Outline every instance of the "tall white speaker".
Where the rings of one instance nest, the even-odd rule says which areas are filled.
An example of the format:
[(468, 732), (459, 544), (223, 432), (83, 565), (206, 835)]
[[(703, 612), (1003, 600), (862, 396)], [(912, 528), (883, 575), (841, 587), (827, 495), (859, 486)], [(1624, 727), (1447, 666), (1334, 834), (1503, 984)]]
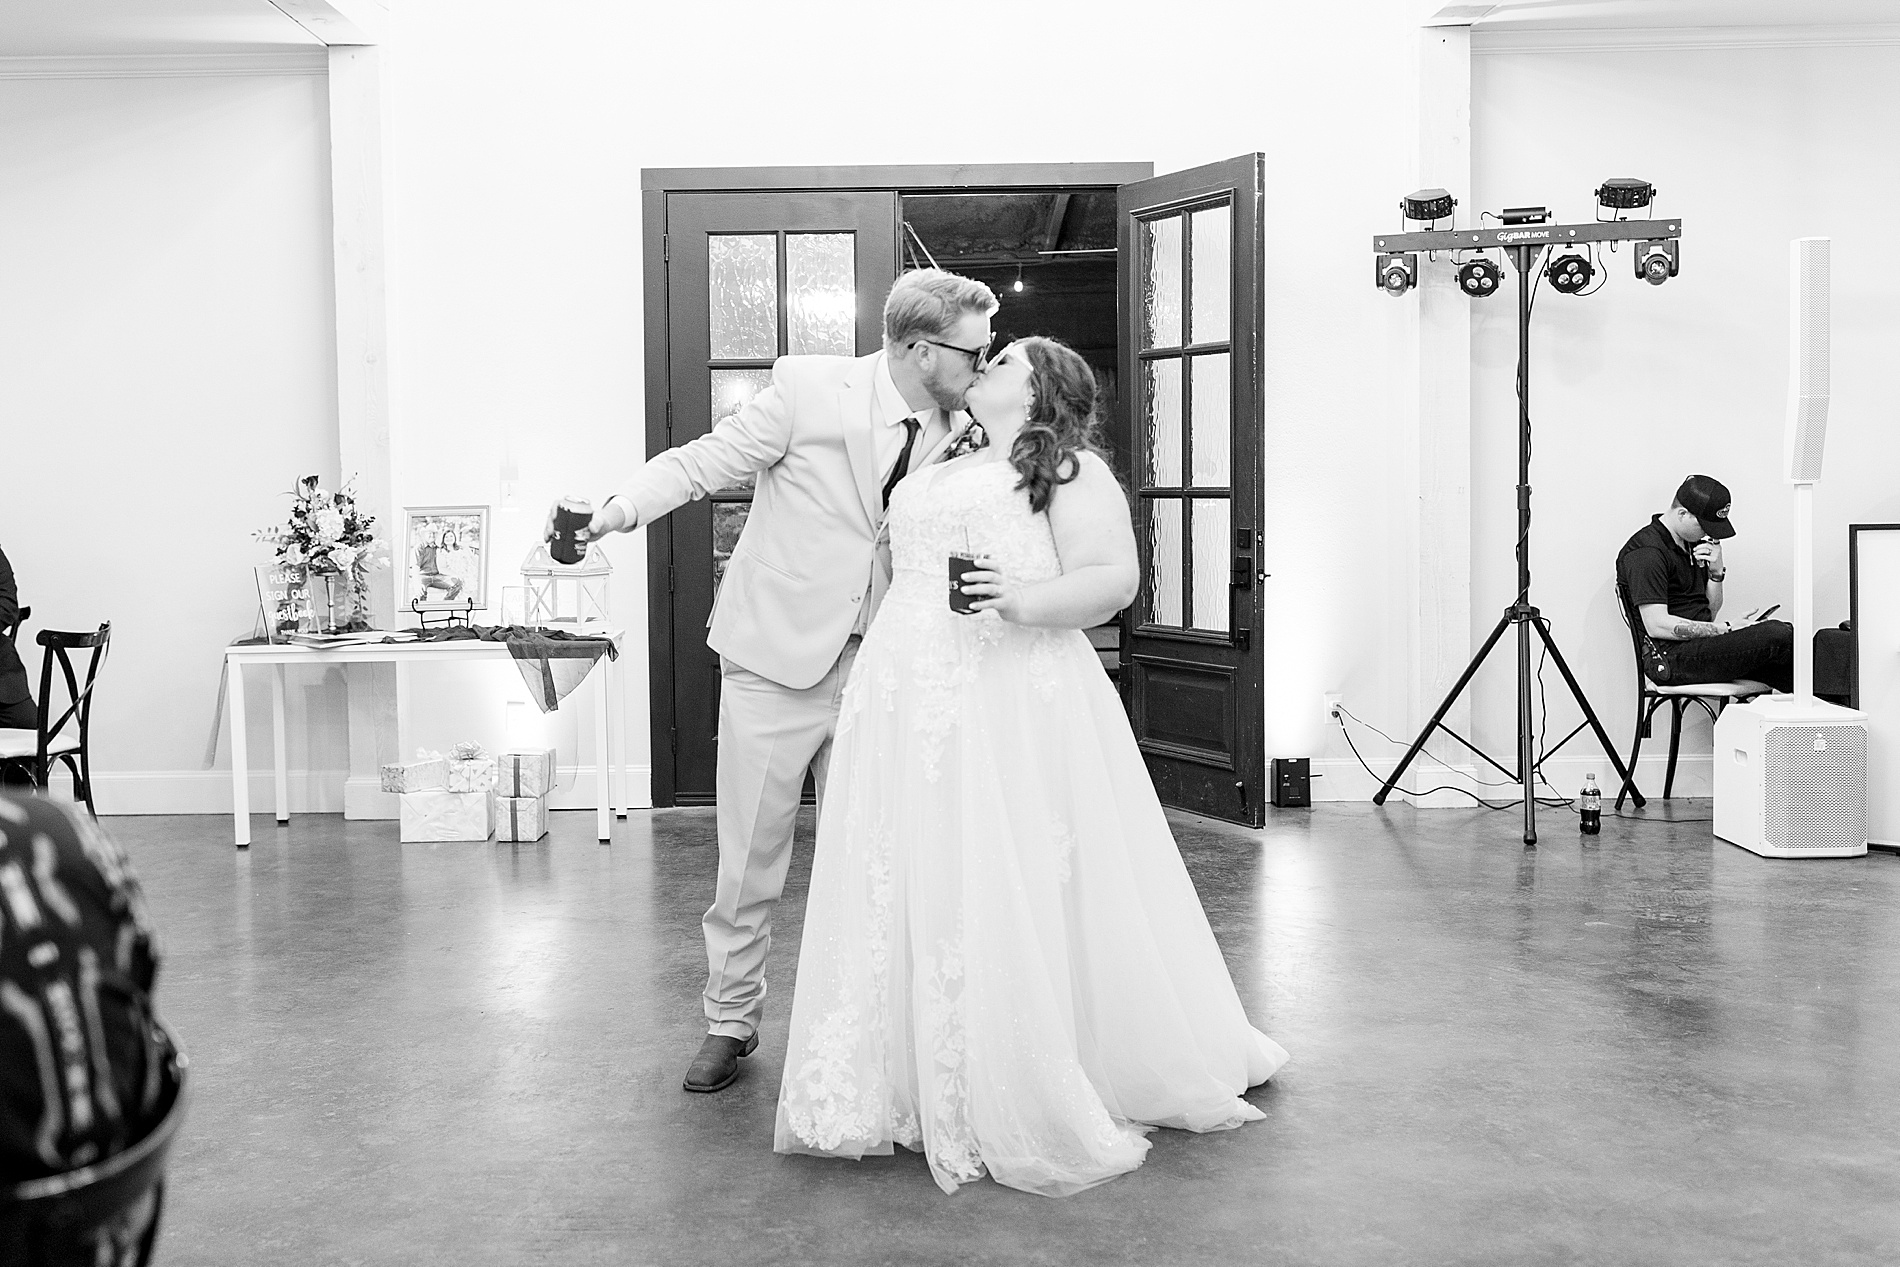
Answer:
[(1830, 238), (1801, 238), (1792, 242), (1791, 283), (1791, 337), (1788, 416), (1784, 439), (1784, 471), (1789, 482), (1810, 485), (1820, 479), (1830, 396)]
[(1851, 857), (1867, 853), (1867, 715), (1818, 700), (1813, 695), (1813, 580), (1812, 493), (1821, 473), (1830, 390), (1829, 238), (1802, 238), (1791, 243), (1791, 338), (1789, 404), (1783, 448), (1785, 477), (1795, 486), (1794, 610), (1794, 692), (1724, 707), (1714, 726), (1714, 835), (1758, 854), (1774, 857)]

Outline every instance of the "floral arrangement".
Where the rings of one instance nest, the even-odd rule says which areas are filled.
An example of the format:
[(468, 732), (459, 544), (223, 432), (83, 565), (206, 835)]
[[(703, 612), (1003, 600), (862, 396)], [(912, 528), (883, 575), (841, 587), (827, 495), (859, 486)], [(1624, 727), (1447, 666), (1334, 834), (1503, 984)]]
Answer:
[(273, 545), (278, 559), (284, 566), (301, 568), (317, 576), (348, 577), (352, 610), (347, 623), (350, 629), (367, 628), (369, 571), (389, 564), (388, 547), (371, 533), (375, 518), (357, 509), (353, 479), (334, 493), (321, 488), (316, 474), (300, 479), (291, 494), (294, 500), (288, 523), (255, 531), (253, 539)]

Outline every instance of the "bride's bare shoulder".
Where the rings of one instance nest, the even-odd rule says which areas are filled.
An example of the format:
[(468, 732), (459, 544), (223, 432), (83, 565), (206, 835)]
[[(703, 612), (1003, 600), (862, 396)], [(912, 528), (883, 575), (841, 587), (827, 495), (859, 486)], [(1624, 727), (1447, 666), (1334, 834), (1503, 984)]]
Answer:
[(1093, 491), (1112, 489), (1119, 494), (1122, 486), (1119, 479), (1107, 461), (1101, 454), (1091, 451), (1080, 451), (1075, 454), (1076, 466), (1076, 478), (1069, 482), (1069, 486), (1081, 486)]
[(1060, 515), (1097, 515), (1119, 506), (1122, 514), (1126, 515), (1126, 495), (1119, 479), (1105, 459), (1097, 453), (1082, 450), (1075, 455), (1076, 466), (1074, 478), (1056, 486), (1051, 495), (1051, 512)]

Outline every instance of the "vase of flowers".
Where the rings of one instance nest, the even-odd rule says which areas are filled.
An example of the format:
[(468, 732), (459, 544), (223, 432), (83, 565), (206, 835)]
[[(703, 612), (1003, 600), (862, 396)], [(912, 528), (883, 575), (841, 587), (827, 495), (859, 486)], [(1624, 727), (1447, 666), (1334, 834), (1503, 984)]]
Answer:
[(353, 479), (334, 493), (321, 488), (318, 475), (303, 477), (292, 491), (293, 505), (287, 524), (258, 530), (253, 537), (274, 546), (278, 560), (286, 567), (303, 569), (308, 576), (313, 620), (319, 633), (349, 632), (370, 629), (368, 578), (371, 569), (388, 565), (388, 547), (371, 533), (375, 517), (361, 513), (356, 504)]

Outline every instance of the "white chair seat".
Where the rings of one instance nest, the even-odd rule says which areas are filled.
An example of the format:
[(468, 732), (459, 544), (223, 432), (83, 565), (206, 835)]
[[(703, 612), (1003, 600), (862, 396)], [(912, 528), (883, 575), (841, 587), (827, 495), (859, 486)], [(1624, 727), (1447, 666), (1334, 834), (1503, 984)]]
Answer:
[[(38, 755), (38, 733), (35, 729), (19, 728), (0, 728), (0, 759), (23, 758), (32, 758)], [(78, 750), (79, 742), (76, 735), (63, 733), (55, 738), (49, 746), (49, 756)]]
[(1742, 699), (1771, 693), (1772, 688), (1758, 681), (1746, 680), (1661, 686), (1644, 679), (1648, 691), (1657, 695), (1672, 696)]

